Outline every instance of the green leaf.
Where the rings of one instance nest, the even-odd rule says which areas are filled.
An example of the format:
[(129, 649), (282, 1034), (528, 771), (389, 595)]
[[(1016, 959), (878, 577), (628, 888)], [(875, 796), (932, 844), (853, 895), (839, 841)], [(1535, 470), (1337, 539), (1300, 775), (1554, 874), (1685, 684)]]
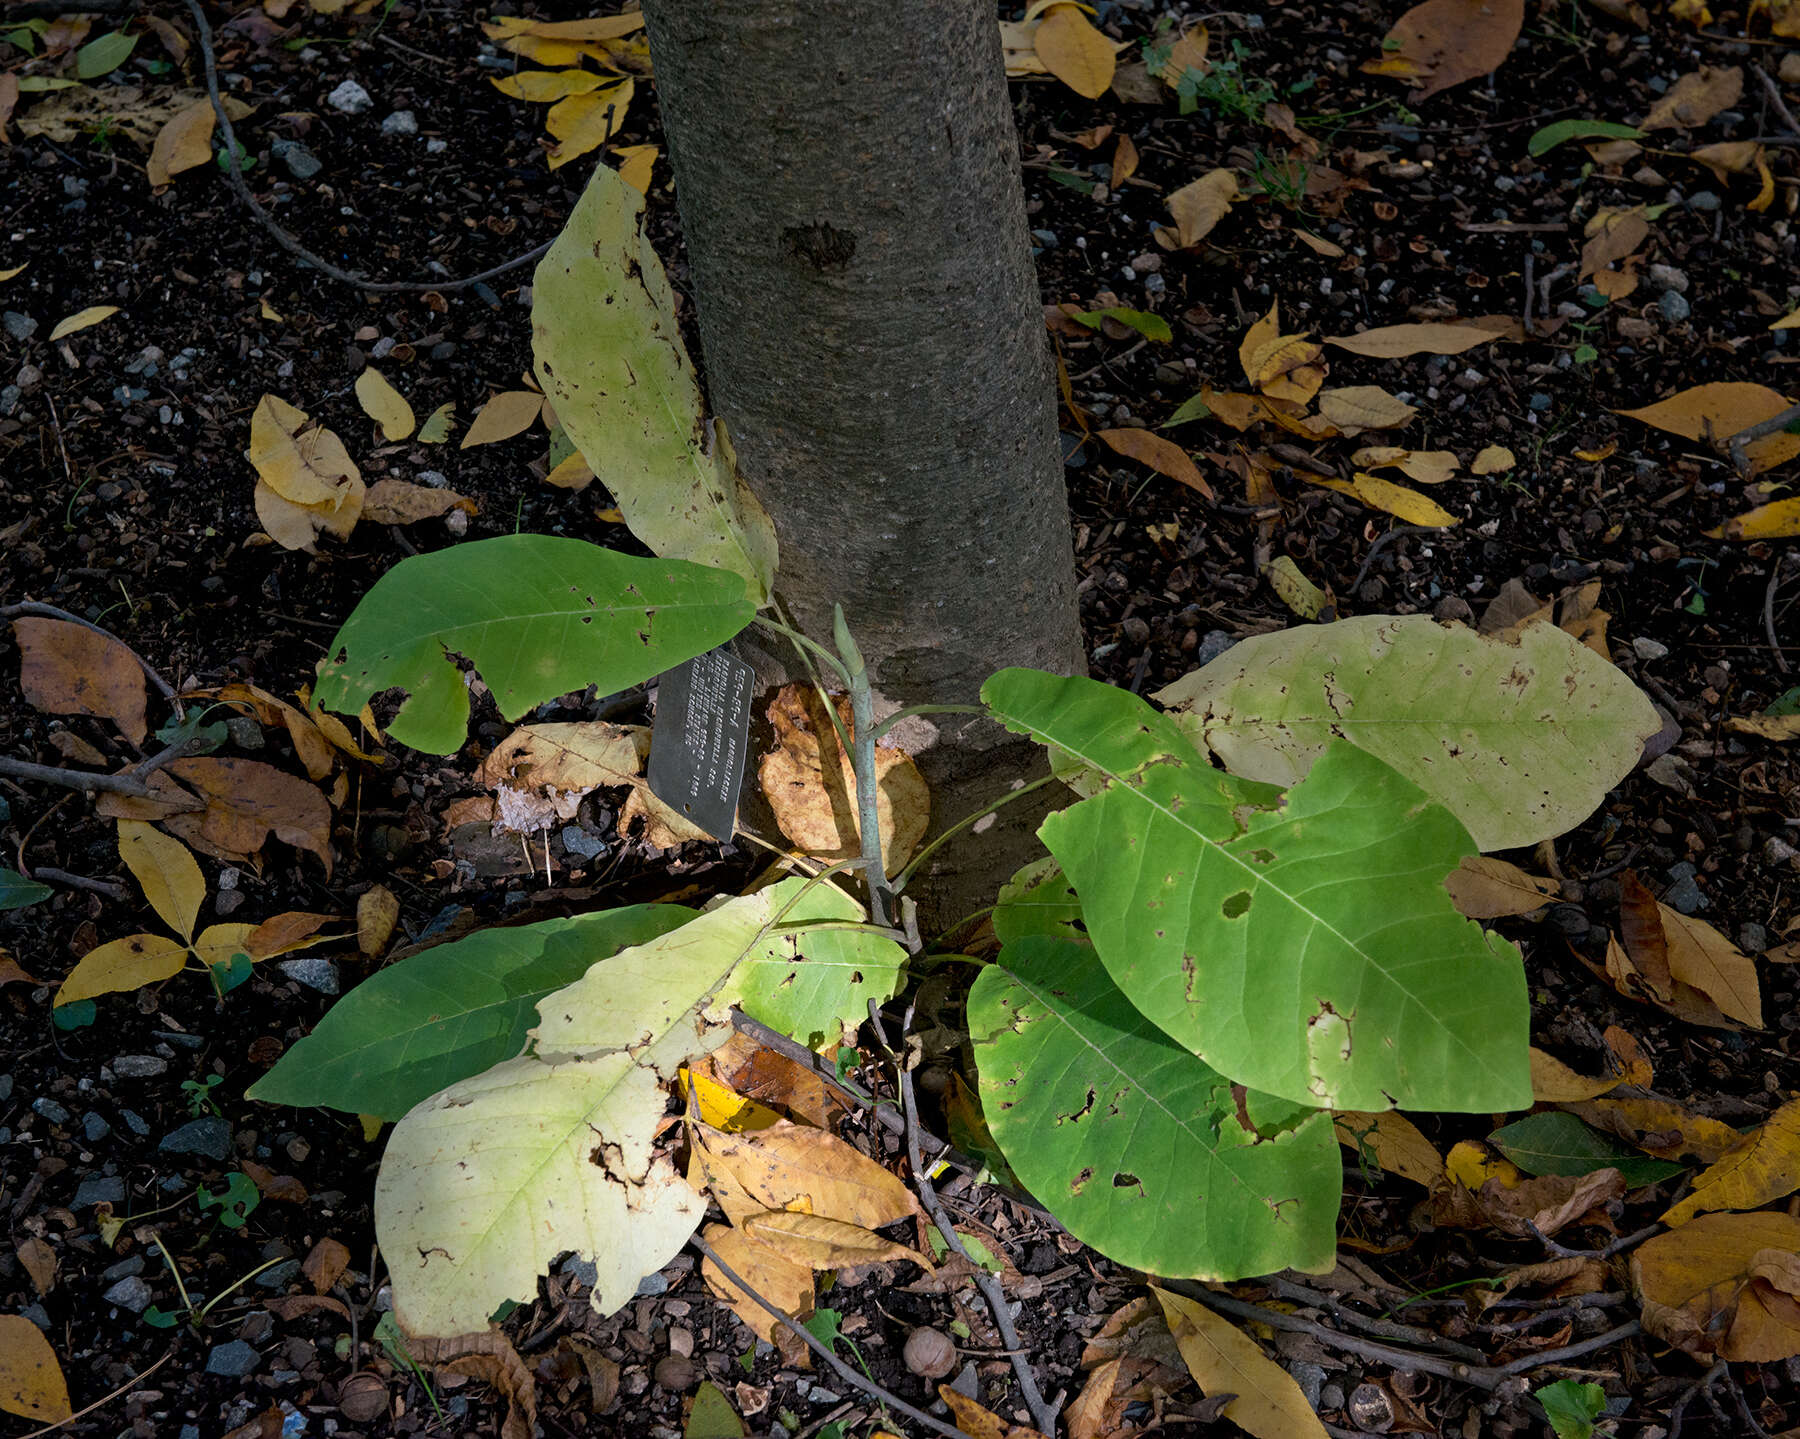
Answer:
[(316, 698), (324, 707), (353, 714), (377, 692), (397, 686), (410, 692), (389, 730), (395, 740), (429, 753), (452, 754), (467, 738), (469, 690), (452, 654), (469, 658), (509, 721), (554, 697), (595, 684), (602, 695), (628, 688), (723, 642), (747, 625), (755, 610), (737, 576), (683, 561), (629, 557), (573, 538), (513, 534), (403, 559), (376, 582), (335, 637), (319, 675)]
[(1111, 319), (1139, 333), (1149, 340), (1166, 343), (1172, 340), (1172, 331), (1166, 320), (1152, 313), (1121, 307), (1107, 307), (1075, 314), (1069, 317), (1093, 330), (1101, 330), (1104, 319)]
[(1800, 714), (1800, 685), (1786, 691), (1761, 712), (1767, 716), (1776, 717), (1796, 714)]
[(802, 1323), (802, 1327), (829, 1349), (835, 1350), (835, 1345), (840, 1335), (842, 1312), (828, 1307), (820, 1307)]
[(1023, 867), (1001, 888), (991, 922), (1001, 946), (1009, 946), (1031, 936), (1085, 942), (1085, 935), (1079, 927), (1080, 901), (1054, 858), (1045, 858)]
[(1681, 1173), (1684, 1166), (1647, 1157), (1624, 1147), (1565, 1112), (1549, 1111), (1535, 1114), (1494, 1131), (1489, 1140), (1520, 1169), (1531, 1175), (1584, 1175), (1605, 1168), (1618, 1168), (1629, 1187), (1644, 1185)]
[(745, 1432), (743, 1422), (719, 1388), (709, 1381), (701, 1383), (695, 1394), (683, 1433), (684, 1439), (741, 1439)]
[(1212, 413), (1210, 408), (1198, 394), (1183, 403), (1159, 428), (1168, 429), (1178, 425), (1210, 417)]
[(1606, 1413), (1607, 1403), (1605, 1392), (1598, 1384), (1561, 1379), (1536, 1390), (1533, 1396), (1543, 1407), (1558, 1439), (1590, 1439), (1594, 1432), (1594, 1421)]
[(227, 960), (209, 963), (208, 969), (216, 994), (221, 998), (248, 980), (252, 973), (252, 962), (247, 954), (239, 952), (231, 955)]
[(1555, 122), (1538, 129), (1528, 140), (1528, 153), (1535, 158), (1562, 144), (1575, 140), (1598, 139), (1623, 139), (1640, 140), (1646, 138), (1644, 132), (1631, 125), (1592, 120), (1573, 119)]
[(695, 912), (675, 904), (630, 907), (481, 932), (425, 950), (382, 969), (337, 1002), (308, 1036), (290, 1048), (271, 1071), (249, 1089), (246, 1097), (265, 1103), (328, 1107), (396, 1121), (424, 1099), (523, 1051), (539, 999), (580, 979), (594, 964), (626, 947), (644, 944), (689, 922)]
[(1342, 1171), (1329, 1115), (1319, 1112), (1290, 1132), (1268, 1140), (1243, 1124), (1231, 1081), (1177, 1045), (1130, 1004), (1088, 946), (1033, 935), (1006, 947), (978, 976), (967, 1002), (983, 1107), (995, 1136), (1025, 1186), (1076, 1236), (1118, 1262), (1166, 1276), (1228, 1279), (1293, 1267), (1316, 1270), (1333, 1263)]
[(91, 1026), (97, 1017), (97, 1007), (95, 1001), (91, 998), (73, 1001), (52, 1008), (51, 1017), (56, 1028), (63, 1031), (72, 1031)]
[(1456, 913), (1442, 881), (1474, 847), (1455, 817), (1389, 766), (1348, 744), (1336, 742), (1288, 794), (1220, 773), (1195, 751), (1172, 721), (1137, 697), (1097, 682), (1011, 668), (989, 679), (982, 696), (1003, 724), (1068, 751), (1102, 780), (1100, 793), (1046, 819), (1039, 833), (1075, 886), (1087, 931), (1118, 987), (1156, 1025), (1229, 1078), (1299, 1104), (1346, 1109), (1505, 1110), (1530, 1106), (1527, 993), (1517, 950)]
[(569, 438), (578, 446), (597, 479), (612, 493), (631, 532), (656, 554), (717, 567), (741, 576), (756, 604), (767, 598), (776, 568), (777, 548), (773, 523), (741, 478), (722, 425), (708, 435), (699, 385), (680, 337), (672, 288), (642, 225), (643, 197), (609, 166), (598, 166), (569, 220), (533, 275), (533, 343), (536, 375)]
[(7, 868), (0, 868), (0, 911), (16, 909), (40, 902), (53, 894), (52, 888), (36, 881), (26, 879), (17, 871)]
[(134, 50), (139, 36), (122, 32), (109, 32), (80, 47), (76, 54), (76, 73), (83, 80), (90, 80), (106, 75), (125, 63)]
[(261, 1202), (261, 1192), (247, 1173), (236, 1171), (228, 1175), (224, 1189), (216, 1193), (209, 1191), (202, 1186), (196, 1196), (198, 1206), (203, 1214), (211, 1208), (219, 1211), (216, 1217), (220, 1224), (229, 1229), (241, 1229)]
[(1661, 722), (1649, 701), (1621, 672), (1558, 627), (1545, 623), (1527, 626), (1514, 643), (1419, 616), (1365, 616), (1252, 637), (1152, 697), (1176, 712), (1179, 725), (1234, 773), (1281, 785), (1294, 784), (1334, 738), (1347, 739), (1390, 765), (1456, 814), (1483, 852), (1527, 846), (1562, 833), (1586, 819), (1635, 764)]

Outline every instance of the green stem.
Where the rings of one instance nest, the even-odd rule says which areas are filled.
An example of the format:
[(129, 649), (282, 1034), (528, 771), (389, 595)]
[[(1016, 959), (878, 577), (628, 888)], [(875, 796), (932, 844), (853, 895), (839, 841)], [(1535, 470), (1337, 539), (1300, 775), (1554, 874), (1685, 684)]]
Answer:
[(845, 666), (831, 650), (786, 624), (758, 615), (751, 623), (781, 635), (797, 646), (809, 652), (829, 665), (848, 683), (851, 677)]
[(903, 892), (916, 871), (941, 845), (985, 816), (1044, 786), (1057, 782), (1055, 776), (1044, 776), (1004, 795), (952, 825), (921, 850), (899, 875), (890, 883), (889, 888), (896, 894)]
[(834, 638), (843, 661), (852, 701), (852, 754), (857, 796), (861, 847), (872, 923), (885, 928), (888, 924), (888, 890), (880, 844), (874, 746), (873, 698), (865, 662), (846, 622), (841, 606), (834, 605)]
[(927, 705), (909, 706), (890, 714), (872, 729), (870, 736), (872, 741), (878, 742), (885, 733), (899, 721), (911, 716), (936, 713), (951, 714), (988, 714), (986, 707), (977, 705)]

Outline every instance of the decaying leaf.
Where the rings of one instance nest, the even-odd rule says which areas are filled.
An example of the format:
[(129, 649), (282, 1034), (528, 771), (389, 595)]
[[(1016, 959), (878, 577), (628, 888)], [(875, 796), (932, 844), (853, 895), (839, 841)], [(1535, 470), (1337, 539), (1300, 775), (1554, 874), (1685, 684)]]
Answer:
[(1760, 991), (1754, 962), (1711, 925), (1658, 902), (1629, 869), (1620, 876), (1621, 931), (1625, 952), (1656, 1002), (1699, 1022), (1709, 1022), (1700, 1016), (1704, 1009), (1714, 1007), (1727, 1019), (1757, 1027), (1762, 1025)]
[(475, 501), (452, 490), (416, 484), (411, 482), (390, 478), (378, 481), (368, 488), (361, 517), (373, 523), (403, 525), (443, 516), (454, 509), (472, 515), (478, 509)]
[(495, 394), (474, 418), (459, 445), (463, 449), (510, 439), (523, 432), (539, 419), (544, 403), (543, 395), (531, 390), (513, 390)]
[(866, 1229), (878, 1228), (921, 1212), (910, 1188), (893, 1174), (832, 1133), (783, 1121), (767, 1128), (747, 1133), (700, 1130), (709, 1151), (765, 1211), (789, 1210), (831, 1218)]
[(1378, 386), (1363, 385), (1322, 389), (1317, 397), (1319, 411), (1349, 437), (1368, 430), (1383, 430), (1404, 428), (1418, 415), (1418, 409)]
[(1072, 2), (1050, 6), (1038, 23), (1033, 41), (1035, 53), (1047, 71), (1079, 94), (1089, 99), (1097, 99), (1106, 92), (1114, 79), (1115, 57), (1113, 44), (1092, 25), (1080, 7)]
[(1424, 495), (1366, 472), (1357, 471), (1349, 481), (1316, 475), (1309, 471), (1298, 471), (1298, 476), (1308, 483), (1348, 495), (1371, 507), (1394, 515), (1407, 523), (1429, 527), (1452, 527), (1462, 523), (1461, 519)]
[[(759, 782), (782, 831), (796, 847), (818, 858), (841, 859), (861, 853), (853, 760), (843, 750), (823, 701), (810, 686), (795, 684), (783, 687), (769, 702), (768, 714), (777, 742), (759, 761)], [(890, 874), (898, 872), (922, 840), (929, 823), (930, 793), (912, 757), (896, 746), (878, 743), (875, 750), (878, 821), (884, 861)], [(851, 730), (848, 695), (833, 698), (846, 732)]]
[(147, 733), (145, 675), (133, 652), (119, 641), (95, 629), (54, 618), (26, 617), (13, 620), (13, 632), (21, 652), (20, 688), (29, 704), (44, 713), (88, 715), (111, 720), (130, 743), (141, 744)]
[(22, 1314), (0, 1315), (0, 1410), (43, 1424), (58, 1426), (71, 1417), (72, 1410), (62, 1369), (50, 1342), (36, 1324)]
[(1524, 18), (1524, 0), (1426, 0), (1400, 17), (1382, 42), (1382, 58), (1362, 64), (1363, 72), (1390, 76), (1416, 84), (1410, 98), (1415, 103), (1465, 81), (1489, 74), (1507, 58), (1518, 38)]
[(1616, 1088), (1624, 1081), (1622, 1076), (1589, 1077), (1579, 1073), (1547, 1053), (1533, 1047), (1530, 1052), (1531, 1074), (1534, 1101), (1541, 1104), (1586, 1101)]
[(1217, 499), (1213, 490), (1186, 451), (1176, 444), (1143, 428), (1120, 428), (1096, 431), (1097, 437), (1116, 453), (1132, 459), (1161, 474), (1174, 479), (1210, 499)]
[(1422, 353), (1455, 355), (1479, 345), (1504, 339), (1518, 340), (1523, 338), (1522, 324), (1511, 316), (1488, 316), (1459, 321), (1411, 323), (1366, 330), (1354, 335), (1325, 338), (1324, 343), (1362, 355), (1383, 359), (1400, 358)]
[[(152, 780), (151, 787), (182, 807), (167, 813), (134, 814), (135, 803), (124, 797), (107, 796), (98, 807), (101, 813), (117, 817), (150, 817), (195, 849), (230, 863), (258, 858), (271, 832), (286, 844), (317, 855), (329, 876), (332, 863), (329, 842), (331, 811), (325, 796), (311, 784), (274, 766), (248, 759), (201, 756), (175, 760)], [(203, 805), (196, 810), (177, 785), (154, 782), (171, 776), (201, 798)]]
[(1363, 1113), (1345, 1111), (1334, 1115), (1335, 1130), (1341, 1145), (1385, 1171), (1413, 1181), (1429, 1189), (1441, 1182), (1446, 1173), (1444, 1157), (1417, 1126), (1398, 1112)]
[(1712, 1165), (1695, 1178), (1692, 1192), (1663, 1215), (1660, 1222), (1676, 1228), (1704, 1211), (1755, 1209), (1800, 1189), (1800, 1101), (1791, 1101), (1775, 1111), (1765, 1123), (1744, 1136)]
[(1292, 558), (1284, 554), (1276, 557), (1264, 569), (1263, 576), (1291, 611), (1304, 620), (1317, 620), (1333, 603), (1331, 596), (1306, 577)]
[[(718, 1256), (754, 1290), (782, 1311), (801, 1319), (810, 1314), (814, 1306), (814, 1276), (812, 1268), (752, 1239), (745, 1231), (728, 1225), (708, 1225), (702, 1236)], [(779, 1345), (796, 1343), (777, 1319), (726, 1277), (710, 1258), (702, 1260), (702, 1276), (711, 1292), (723, 1300), (758, 1338)]]
[[(1647, 407), (1615, 412), (1666, 432), (1719, 447), (1731, 436), (1789, 409), (1795, 402), (1762, 384), (1729, 381), (1700, 384)], [(1752, 473), (1762, 473), (1800, 455), (1800, 436), (1783, 431), (1765, 437), (1745, 447)]]
[(1744, 76), (1740, 66), (1706, 67), (1679, 77), (1655, 103), (1638, 127), (1647, 132), (1665, 128), (1693, 128), (1705, 124), (1721, 112), (1738, 103), (1743, 94)]
[(1239, 188), (1235, 174), (1230, 169), (1216, 168), (1168, 196), (1165, 204), (1175, 220), (1179, 247), (1185, 249), (1196, 245), (1213, 230), (1239, 196)]
[(1324, 1439), (1327, 1432), (1294, 1378), (1235, 1325), (1194, 1300), (1153, 1286), (1152, 1291), (1162, 1308), (1182, 1358), (1205, 1395), (1236, 1395), (1219, 1412), (1257, 1439)]
[(371, 366), (364, 369), (355, 382), (355, 392), (364, 412), (381, 427), (384, 438), (391, 442), (405, 439), (414, 432), (416, 420), (410, 405), (385, 377)]
[(1641, 1323), (1647, 1332), (1699, 1358), (1715, 1356), (1734, 1362), (1775, 1363), (1800, 1353), (1800, 1276), (1795, 1273), (1795, 1255), (1800, 1252), (1800, 1220), (1778, 1212), (1703, 1215), (1673, 1232), (1652, 1237), (1632, 1254), (1631, 1278), (1642, 1305)]
[(175, 112), (157, 133), (146, 169), (147, 176), (154, 187), (169, 184), (173, 175), (208, 163), (213, 159), (212, 138), (216, 118), (210, 99), (202, 98)]
[(1559, 892), (1559, 885), (1553, 880), (1529, 874), (1508, 862), (1484, 855), (1465, 857), (1458, 868), (1447, 877), (1445, 883), (1458, 910), (1468, 918), (1482, 920), (1535, 913), (1553, 900)]
[(634, 80), (626, 78), (590, 93), (572, 95), (554, 105), (545, 117), (545, 128), (559, 143), (548, 152), (548, 164), (553, 170), (592, 151), (612, 138), (623, 125), (635, 88)]

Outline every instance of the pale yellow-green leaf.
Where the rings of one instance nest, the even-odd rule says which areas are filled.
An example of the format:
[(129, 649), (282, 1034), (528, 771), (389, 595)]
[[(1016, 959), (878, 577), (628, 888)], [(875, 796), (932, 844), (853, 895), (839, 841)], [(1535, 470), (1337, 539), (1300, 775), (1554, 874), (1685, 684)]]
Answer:
[(444, 443), (450, 436), (455, 408), (454, 403), (447, 403), (440, 406), (429, 415), (417, 433), (417, 439), (420, 443), (431, 444)]
[(119, 311), (120, 306), (102, 306), (85, 308), (65, 318), (54, 327), (47, 338), (52, 342), (59, 340), (69, 335), (98, 324)]
[(655, 161), (659, 152), (658, 146), (650, 144), (617, 147), (615, 152), (618, 162), (617, 168), (622, 180), (641, 194), (647, 194), (650, 186)]
[(228, 964), (234, 955), (242, 953), (252, 960), (261, 957), (251, 951), (249, 938), (258, 926), (247, 923), (230, 922), (208, 926), (193, 941), (193, 952), (206, 965)]
[(1275, 558), (1264, 570), (1264, 577), (1283, 602), (1301, 619), (1310, 620), (1317, 619), (1329, 602), (1329, 597), (1301, 572), (1295, 561), (1286, 554)]
[(1517, 467), (1516, 458), (1511, 450), (1503, 446), (1490, 445), (1483, 448), (1477, 455), (1471, 467), (1472, 474), (1485, 475), (1508, 472)]
[(1468, 321), (1410, 323), (1367, 330), (1354, 335), (1327, 337), (1323, 342), (1355, 353), (1378, 358), (1401, 358), (1420, 353), (1452, 355), (1495, 340), (1518, 337), (1519, 321), (1506, 317), (1486, 317)]
[(21, 273), (27, 268), (29, 261), (16, 266), (0, 269), (0, 283), (9, 280)]
[(473, 419), (458, 448), (463, 449), (510, 439), (522, 433), (538, 420), (542, 412), (543, 396), (534, 391), (516, 390), (497, 393)]
[(725, 568), (742, 576), (759, 604), (768, 594), (776, 567), (775, 532), (769, 517), (739, 476), (722, 427), (707, 432), (696, 377), (681, 342), (671, 286), (640, 225), (644, 198), (609, 167), (599, 166), (566, 226), (534, 275), (533, 337), (537, 376), (566, 431), (616, 501), (630, 530), (655, 553)]
[(1589, 816), (1641, 757), (1643, 743), (1662, 723), (1647, 698), (1618, 670), (1556, 625), (1530, 625), (1510, 642), (1419, 616), (1364, 616), (1245, 639), (1217, 660), (1157, 693), (1157, 703), (1178, 710), (1177, 723), (1237, 775), (1287, 786), (1298, 782), (1336, 735), (1383, 759), (1453, 811), (1485, 852), (1522, 847), (1562, 833)]
[(677, 1254), (704, 1215), (705, 1203), (651, 1146), (666, 1103), (661, 1078), (623, 1052), (550, 1064), (530, 1055), (508, 1061), (425, 1100), (399, 1121), (388, 1143), (375, 1190), (376, 1231), (383, 1253), (407, 1258), (391, 1267), (395, 1313), (405, 1330), (414, 1336), (449, 1337), (486, 1330), (490, 1314), (507, 1300), (528, 1301), (555, 1258), (570, 1250), (597, 1265), (590, 1303), (604, 1315), (630, 1300), (641, 1280)]
[[(1767, 327), (1771, 330), (1779, 330), (1800, 328), (1800, 307), (1787, 315), (1773, 322)], [(8, 278), (14, 271), (0, 275), (0, 279)]]
[(56, 1007), (111, 992), (133, 991), (169, 978), (185, 967), (188, 951), (185, 945), (161, 935), (141, 933), (103, 944), (87, 953), (66, 978), (52, 1001)]
[(1745, 513), (1726, 520), (1719, 529), (1707, 533), (1728, 540), (1754, 540), (1784, 538), (1800, 535), (1800, 498), (1787, 498), (1757, 507)]
[(355, 393), (365, 413), (381, 427), (384, 437), (391, 442), (404, 439), (413, 433), (416, 421), (410, 405), (384, 376), (372, 367), (366, 367), (355, 382)]
[(1346, 433), (1352, 435), (1364, 430), (1381, 430), (1403, 428), (1419, 414), (1417, 408), (1401, 400), (1379, 386), (1363, 385), (1323, 389), (1317, 398), (1320, 413)]
[(156, 829), (152, 824), (122, 819), (118, 825), (118, 848), (122, 860), (137, 879), (153, 910), (173, 931), (189, 940), (206, 894), (205, 879), (191, 852), (182, 842)]
[(1185, 1364), (1205, 1395), (1226, 1394), (1235, 1395), (1219, 1413), (1257, 1439), (1326, 1439), (1327, 1432), (1296, 1381), (1249, 1337), (1229, 1321), (1194, 1300), (1152, 1286)]

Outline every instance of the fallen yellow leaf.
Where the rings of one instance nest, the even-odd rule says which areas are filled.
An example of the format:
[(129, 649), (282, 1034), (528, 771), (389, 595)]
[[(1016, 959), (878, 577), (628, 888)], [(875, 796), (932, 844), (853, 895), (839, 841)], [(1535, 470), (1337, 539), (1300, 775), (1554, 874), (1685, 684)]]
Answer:
[(544, 397), (535, 391), (518, 390), (497, 393), (474, 418), (458, 447), (463, 449), (513, 438), (528, 429), (541, 415)]
[(1053, 6), (1038, 24), (1034, 41), (1036, 55), (1050, 73), (1077, 93), (1089, 99), (1098, 99), (1111, 85), (1115, 71), (1114, 45), (1092, 25), (1078, 7), (1072, 3)]
[(385, 377), (372, 367), (366, 367), (355, 381), (355, 393), (365, 413), (381, 427), (384, 438), (391, 442), (403, 439), (412, 434), (416, 426), (415, 416), (409, 404)]
[(1188, 248), (1197, 244), (1213, 230), (1240, 194), (1235, 174), (1230, 169), (1216, 168), (1167, 197), (1166, 206), (1176, 223), (1179, 248)]
[(72, 334), (100, 323), (119, 311), (120, 306), (91, 306), (61, 320), (49, 334), (48, 339), (53, 342)]
[(1800, 1189), (1800, 1101), (1791, 1101), (1775, 1111), (1764, 1124), (1742, 1137), (1735, 1146), (1694, 1179), (1693, 1192), (1662, 1215), (1661, 1222), (1672, 1227), (1683, 1225), (1704, 1211), (1756, 1209)]
[(1267, 1356), (1255, 1342), (1228, 1321), (1192, 1299), (1152, 1286), (1182, 1357), (1204, 1395), (1233, 1394), (1219, 1413), (1258, 1439), (1325, 1439), (1327, 1432), (1293, 1376)]
[(173, 175), (209, 163), (213, 158), (212, 143), (215, 115), (210, 99), (202, 99), (176, 112), (158, 131), (146, 169), (151, 185), (159, 187), (169, 184)]

